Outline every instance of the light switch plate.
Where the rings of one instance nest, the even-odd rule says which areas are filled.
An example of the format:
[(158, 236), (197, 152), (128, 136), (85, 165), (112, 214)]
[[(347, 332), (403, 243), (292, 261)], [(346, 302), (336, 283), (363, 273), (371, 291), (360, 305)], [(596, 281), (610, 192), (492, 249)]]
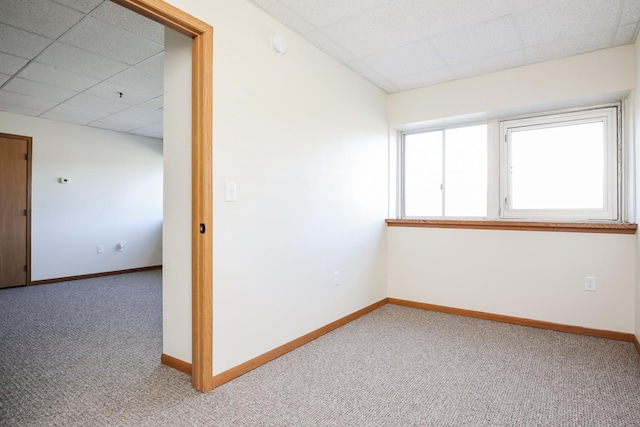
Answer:
[(231, 202), (235, 202), (237, 199), (237, 187), (236, 182), (232, 181), (225, 181), (225, 201)]

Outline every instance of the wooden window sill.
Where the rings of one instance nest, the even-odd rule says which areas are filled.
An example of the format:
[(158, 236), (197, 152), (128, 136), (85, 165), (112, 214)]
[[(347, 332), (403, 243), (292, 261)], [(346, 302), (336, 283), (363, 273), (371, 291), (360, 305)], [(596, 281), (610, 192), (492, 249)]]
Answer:
[(469, 229), (508, 230), (531, 231), (570, 232), (595, 233), (626, 234), (635, 234), (637, 229), (637, 224), (615, 223), (585, 223), (563, 222), (531, 222), (509, 221), (479, 220), (474, 221), (466, 220), (429, 220), (407, 219), (386, 219), (387, 226), (394, 227), (446, 228)]

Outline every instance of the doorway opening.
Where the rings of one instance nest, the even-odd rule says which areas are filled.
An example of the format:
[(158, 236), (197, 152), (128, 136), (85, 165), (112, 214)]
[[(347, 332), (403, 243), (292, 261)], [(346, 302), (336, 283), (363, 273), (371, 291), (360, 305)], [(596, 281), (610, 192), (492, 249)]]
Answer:
[(213, 389), (212, 350), (213, 335), (212, 244), (212, 96), (213, 27), (166, 3), (153, 0), (110, 0), (116, 3), (191, 38), (192, 42), (192, 219), (191, 229), (192, 249), (192, 386), (203, 392)]

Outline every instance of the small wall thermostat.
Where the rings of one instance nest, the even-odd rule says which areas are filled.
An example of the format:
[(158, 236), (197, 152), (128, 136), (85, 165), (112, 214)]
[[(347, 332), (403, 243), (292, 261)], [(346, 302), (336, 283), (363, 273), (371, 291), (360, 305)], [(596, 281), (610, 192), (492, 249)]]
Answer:
[(59, 178), (59, 183), (65, 184), (69, 183), (69, 179), (67, 178)]

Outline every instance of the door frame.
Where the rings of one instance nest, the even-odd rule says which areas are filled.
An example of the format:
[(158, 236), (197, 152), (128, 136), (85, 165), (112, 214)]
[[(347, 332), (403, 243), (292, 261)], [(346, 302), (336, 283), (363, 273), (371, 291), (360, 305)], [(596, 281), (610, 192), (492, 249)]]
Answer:
[(212, 102), (213, 78), (213, 28), (209, 25), (175, 7), (160, 0), (111, 0), (111, 1), (187, 36), (192, 38), (192, 229), (191, 233), (192, 243), (192, 386), (205, 393), (213, 388), (213, 313), (212, 202), (212, 126), (213, 115)]
[(0, 137), (11, 139), (24, 140), (27, 144), (27, 200), (26, 240), (26, 281), (25, 285), (31, 285), (31, 218), (32, 206), (31, 208), (32, 198), (32, 137), (28, 136), (10, 134), (0, 133)]

